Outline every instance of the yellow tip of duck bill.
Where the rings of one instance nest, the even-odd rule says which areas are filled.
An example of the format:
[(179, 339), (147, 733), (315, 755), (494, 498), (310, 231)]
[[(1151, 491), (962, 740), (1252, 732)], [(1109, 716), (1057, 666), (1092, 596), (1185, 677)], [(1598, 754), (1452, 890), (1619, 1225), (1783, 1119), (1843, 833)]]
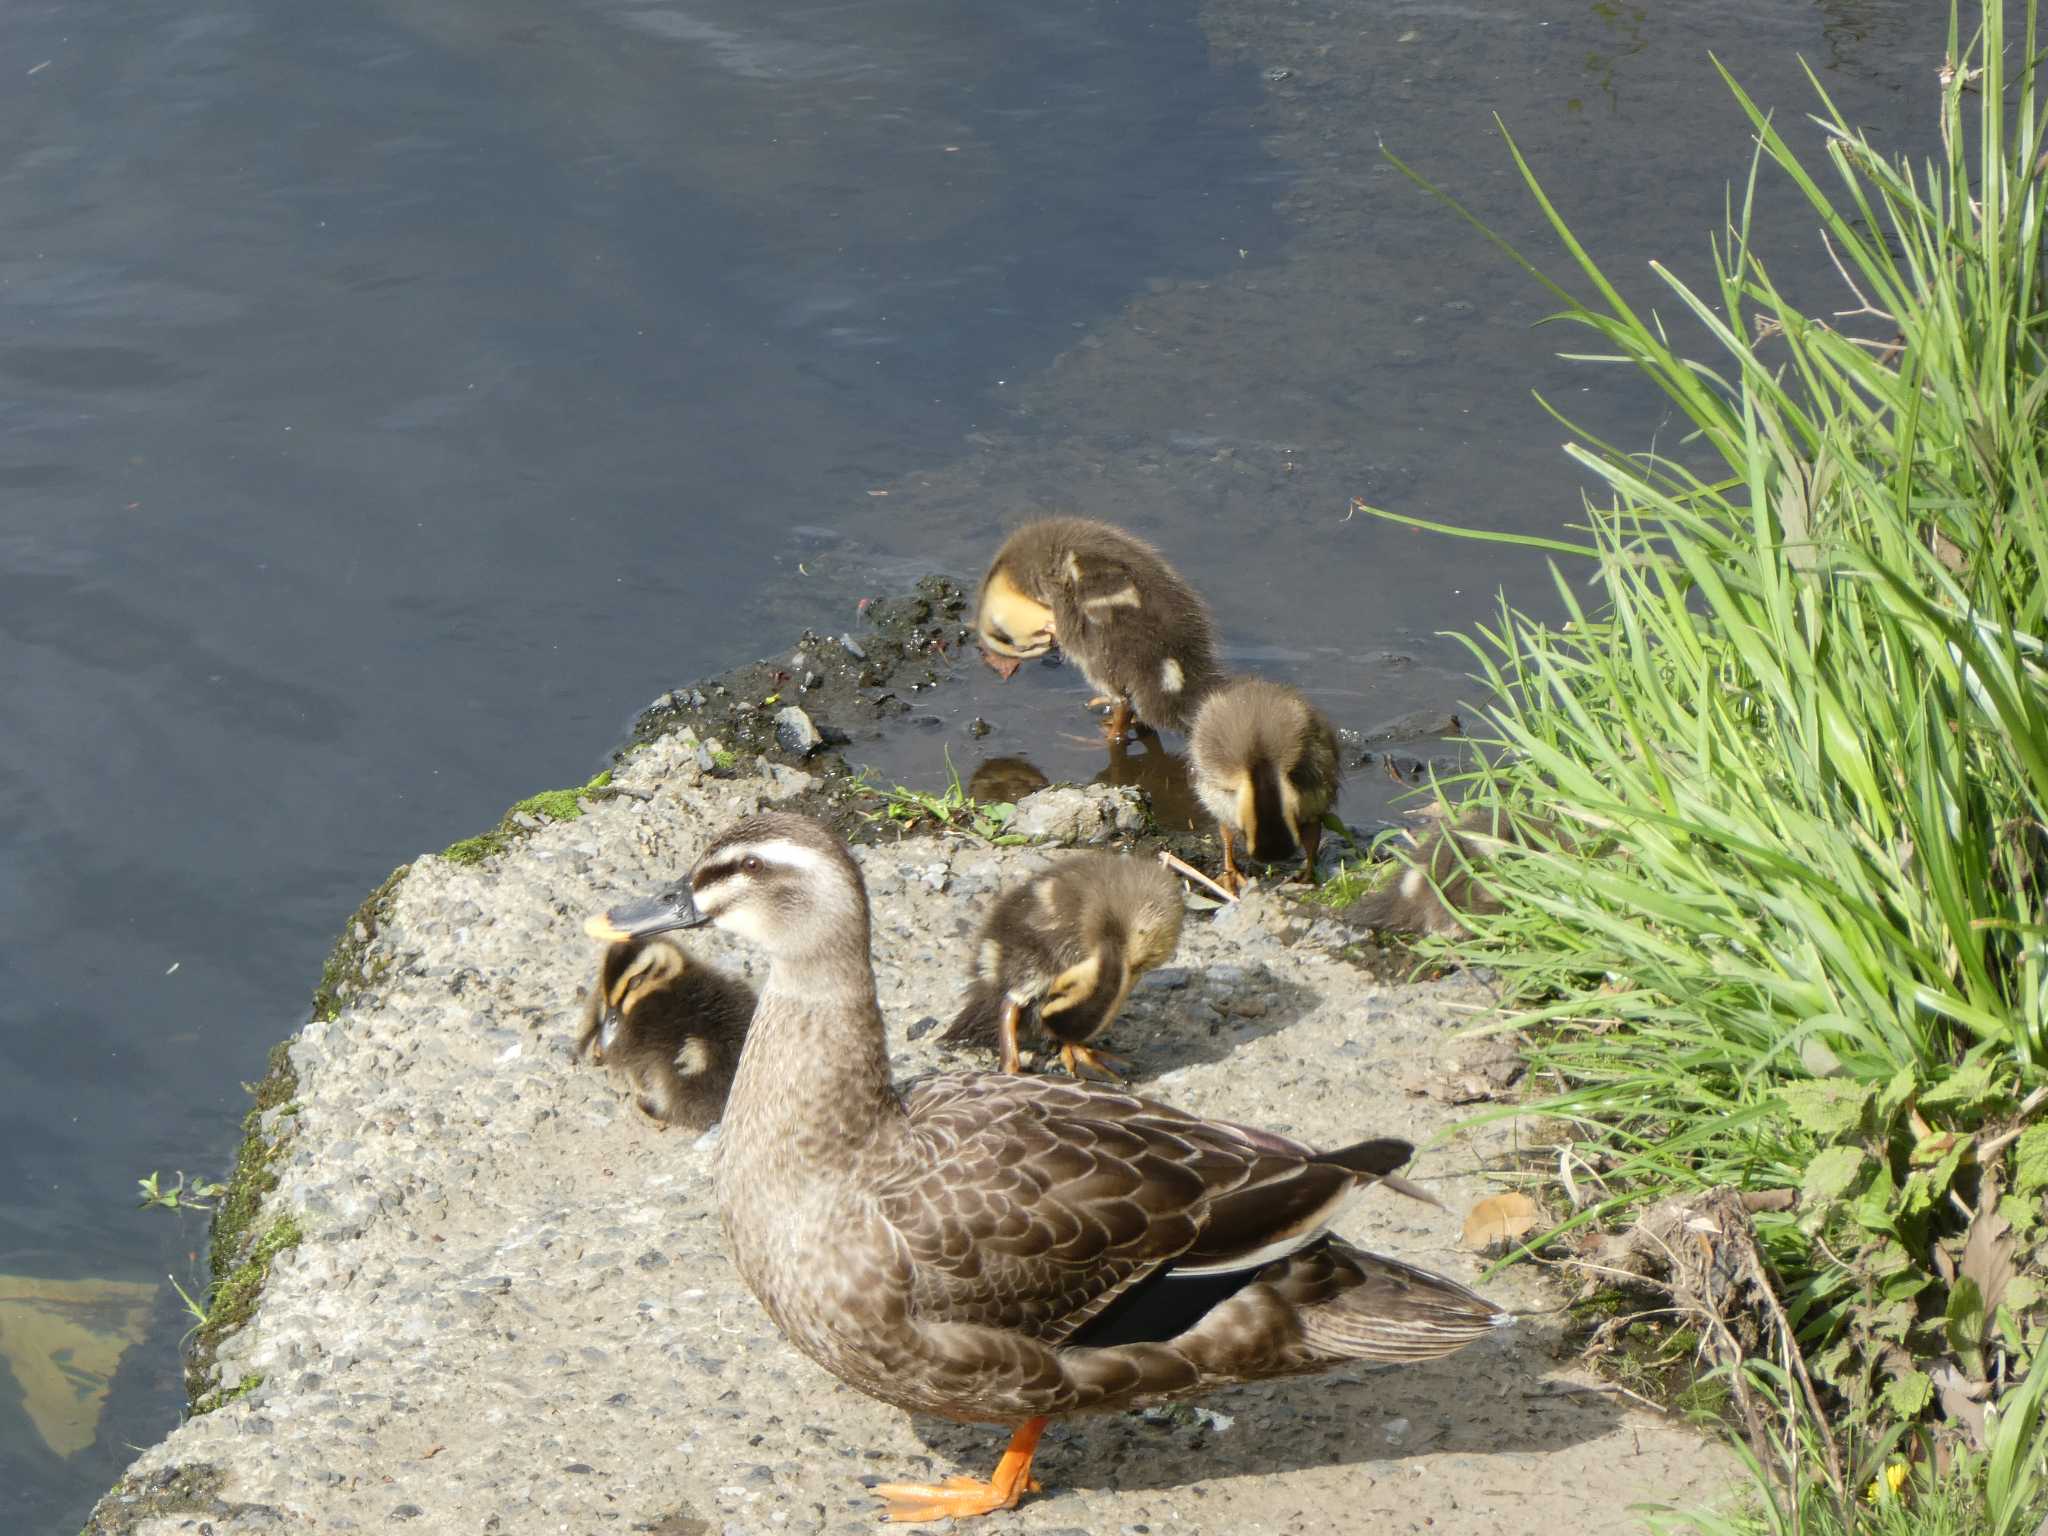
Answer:
[(634, 936), (612, 922), (609, 913), (597, 913), (586, 918), (582, 929), (589, 937), (609, 943), (629, 940)]

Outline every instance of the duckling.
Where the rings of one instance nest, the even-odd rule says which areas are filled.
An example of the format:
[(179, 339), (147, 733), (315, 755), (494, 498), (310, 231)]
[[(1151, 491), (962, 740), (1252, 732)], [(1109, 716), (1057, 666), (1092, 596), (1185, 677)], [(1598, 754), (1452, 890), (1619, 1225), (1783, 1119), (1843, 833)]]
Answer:
[(756, 1000), (753, 990), (740, 980), (691, 959), (673, 940), (657, 938), (610, 943), (604, 954), (597, 984), (587, 1003), (575, 1053), (618, 1071), (634, 1089), (636, 1107), (660, 1126), (676, 1125), (694, 1131), (706, 1130), (721, 1116)]
[(1105, 1055), (1085, 1045), (1111, 1024), (1138, 978), (1172, 956), (1181, 934), (1183, 907), (1178, 884), (1163, 867), (1148, 860), (1089, 851), (1064, 859), (1046, 872), (1005, 892), (988, 915), (976, 946), (969, 997), (941, 1039), (997, 1045), (1003, 1072), (1019, 1072), (1018, 1028), (1027, 1017), (1057, 1042), (1067, 1071), (1078, 1079), (1086, 1068), (1116, 1079)]
[(1024, 660), (1047, 654), (1057, 645), (1081, 670), (1098, 694), (1089, 707), (1108, 707), (1102, 733), (1111, 744), (1123, 742), (1135, 721), (1153, 729), (1184, 730), (1194, 707), (1216, 676), (1211, 620), (1201, 599), (1151, 546), (1110, 524), (1061, 516), (1030, 522), (1013, 533), (997, 552), (982, 583), (977, 620), (985, 660), (1007, 680)]
[(1264, 679), (1243, 677), (1218, 685), (1207, 695), (1197, 713), (1190, 738), (1192, 778), (1198, 797), (1219, 823), (1223, 852), (1222, 884), (1235, 892), (1246, 883), (1233, 858), (1233, 838), (1243, 835), (1250, 858), (1272, 862), (1300, 850), (1304, 858), (1301, 878), (1313, 884), (1322, 819), (1338, 799), (1341, 775), (1335, 730), (1296, 687)]
[[(1482, 806), (1454, 815), (1452, 807), (1430, 806), (1414, 814), (1417, 825), (1404, 833), (1415, 852), (1401, 856), (1407, 868), (1353, 903), (1344, 914), (1359, 927), (1453, 938), (1470, 934), (1463, 916), (1496, 914), (1504, 909), (1500, 899), (1474, 878), (1472, 865), (1506, 845), (1526, 846), (1526, 840), (1502, 814)], [(1557, 829), (1548, 819), (1537, 818), (1527, 823), (1531, 831), (1555, 838)]]

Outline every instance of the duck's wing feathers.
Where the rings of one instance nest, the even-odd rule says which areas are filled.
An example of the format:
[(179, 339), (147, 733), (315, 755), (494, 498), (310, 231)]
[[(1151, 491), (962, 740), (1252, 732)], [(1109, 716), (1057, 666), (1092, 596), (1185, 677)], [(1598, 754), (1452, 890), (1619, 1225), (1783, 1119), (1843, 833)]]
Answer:
[(1406, 1143), (1375, 1142), (1327, 1155), (1282, 1137), (1200, 1119), (1135, 1096), (1059, 1080), (980, 1074), (927, 1079), (905, 1097), (915, 1141), (909, 1171), (877, 1190), (878, 1212), (901, 1241), (914, 1267), (913, 1306), (929, 1315), (1020, 1332), (1049, 1345), (1064, 1342), (1147, 1278), (1166, 1269), (1180, 1275), (1239, 1276), (1309, 1244), (1361, 1184), (1407, 1159)]

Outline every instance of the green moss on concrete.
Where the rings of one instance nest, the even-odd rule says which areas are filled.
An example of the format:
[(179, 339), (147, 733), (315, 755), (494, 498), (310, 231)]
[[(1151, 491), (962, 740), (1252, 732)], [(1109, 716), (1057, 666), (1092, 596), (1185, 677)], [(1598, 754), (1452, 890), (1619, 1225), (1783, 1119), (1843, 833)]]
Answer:
[(396, 868), (358, 907), (328, 955), (312, 1000), (312, 1014), (315, 1019), (330, 1020), (337, 1017), (344, 1002), (364, 985), (361, 957), (389, 914), (391, 900), (400, 881), (410, 870), (409, 863)]
[(190, 1406), (194, 1416), (209, 1413), (220, 1407), (244, 1397), (262, 1385), (265, 1378), (259, 1372), (244, 1376), (232, 1389), (217, 1389), (206, 1394)]
[(582, 814), (584, 800), (608, 796), (613, 771), (605, 769), (581, 786), (545, 791), (515, 803), (495, 827), (485, 833), (453, 843), (443, 850), (441, 857), (456, 864), (472, 865), (503, 851), (533, 829), (522, 821), (558, 822), (574, 820)]
[(292, 1115), (278, 1115), (275, 1130), (265, 1129), (264, 1118), (269, 1111), (290, 1108), (299, 1087), (285, 1042), (272, 1049), (265, 1077), (248, 1087), (254, 1101), (243, 1122), (243, 1137), (213, 1222), (209, 1259), (211, 1278), (206, 1318), (195, 1331), (186, 1362), (187, 1395), (195, 1411), (213, 1390), (213, 1365), (220, 1343), (246, 1323), (275, 1254), (300, 1241), (296, 1222), (286, 1217), (258, 1235), (263, 1200), (277, 1185), (276, 1167), (296, 1128)]

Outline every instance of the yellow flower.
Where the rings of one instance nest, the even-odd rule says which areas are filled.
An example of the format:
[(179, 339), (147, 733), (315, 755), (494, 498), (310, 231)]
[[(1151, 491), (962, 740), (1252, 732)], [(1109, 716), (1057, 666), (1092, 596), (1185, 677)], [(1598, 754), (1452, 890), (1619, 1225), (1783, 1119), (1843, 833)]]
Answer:
[(1887, 1467), (1879, 1480), (1873, 1481), (1866, 1494), (1867, 1501), (1874, 1503), (1882, 1496), (1898, 1496), (1908, 1478), (1911, 1469), (1907, 1462), (1898, 1462)]

